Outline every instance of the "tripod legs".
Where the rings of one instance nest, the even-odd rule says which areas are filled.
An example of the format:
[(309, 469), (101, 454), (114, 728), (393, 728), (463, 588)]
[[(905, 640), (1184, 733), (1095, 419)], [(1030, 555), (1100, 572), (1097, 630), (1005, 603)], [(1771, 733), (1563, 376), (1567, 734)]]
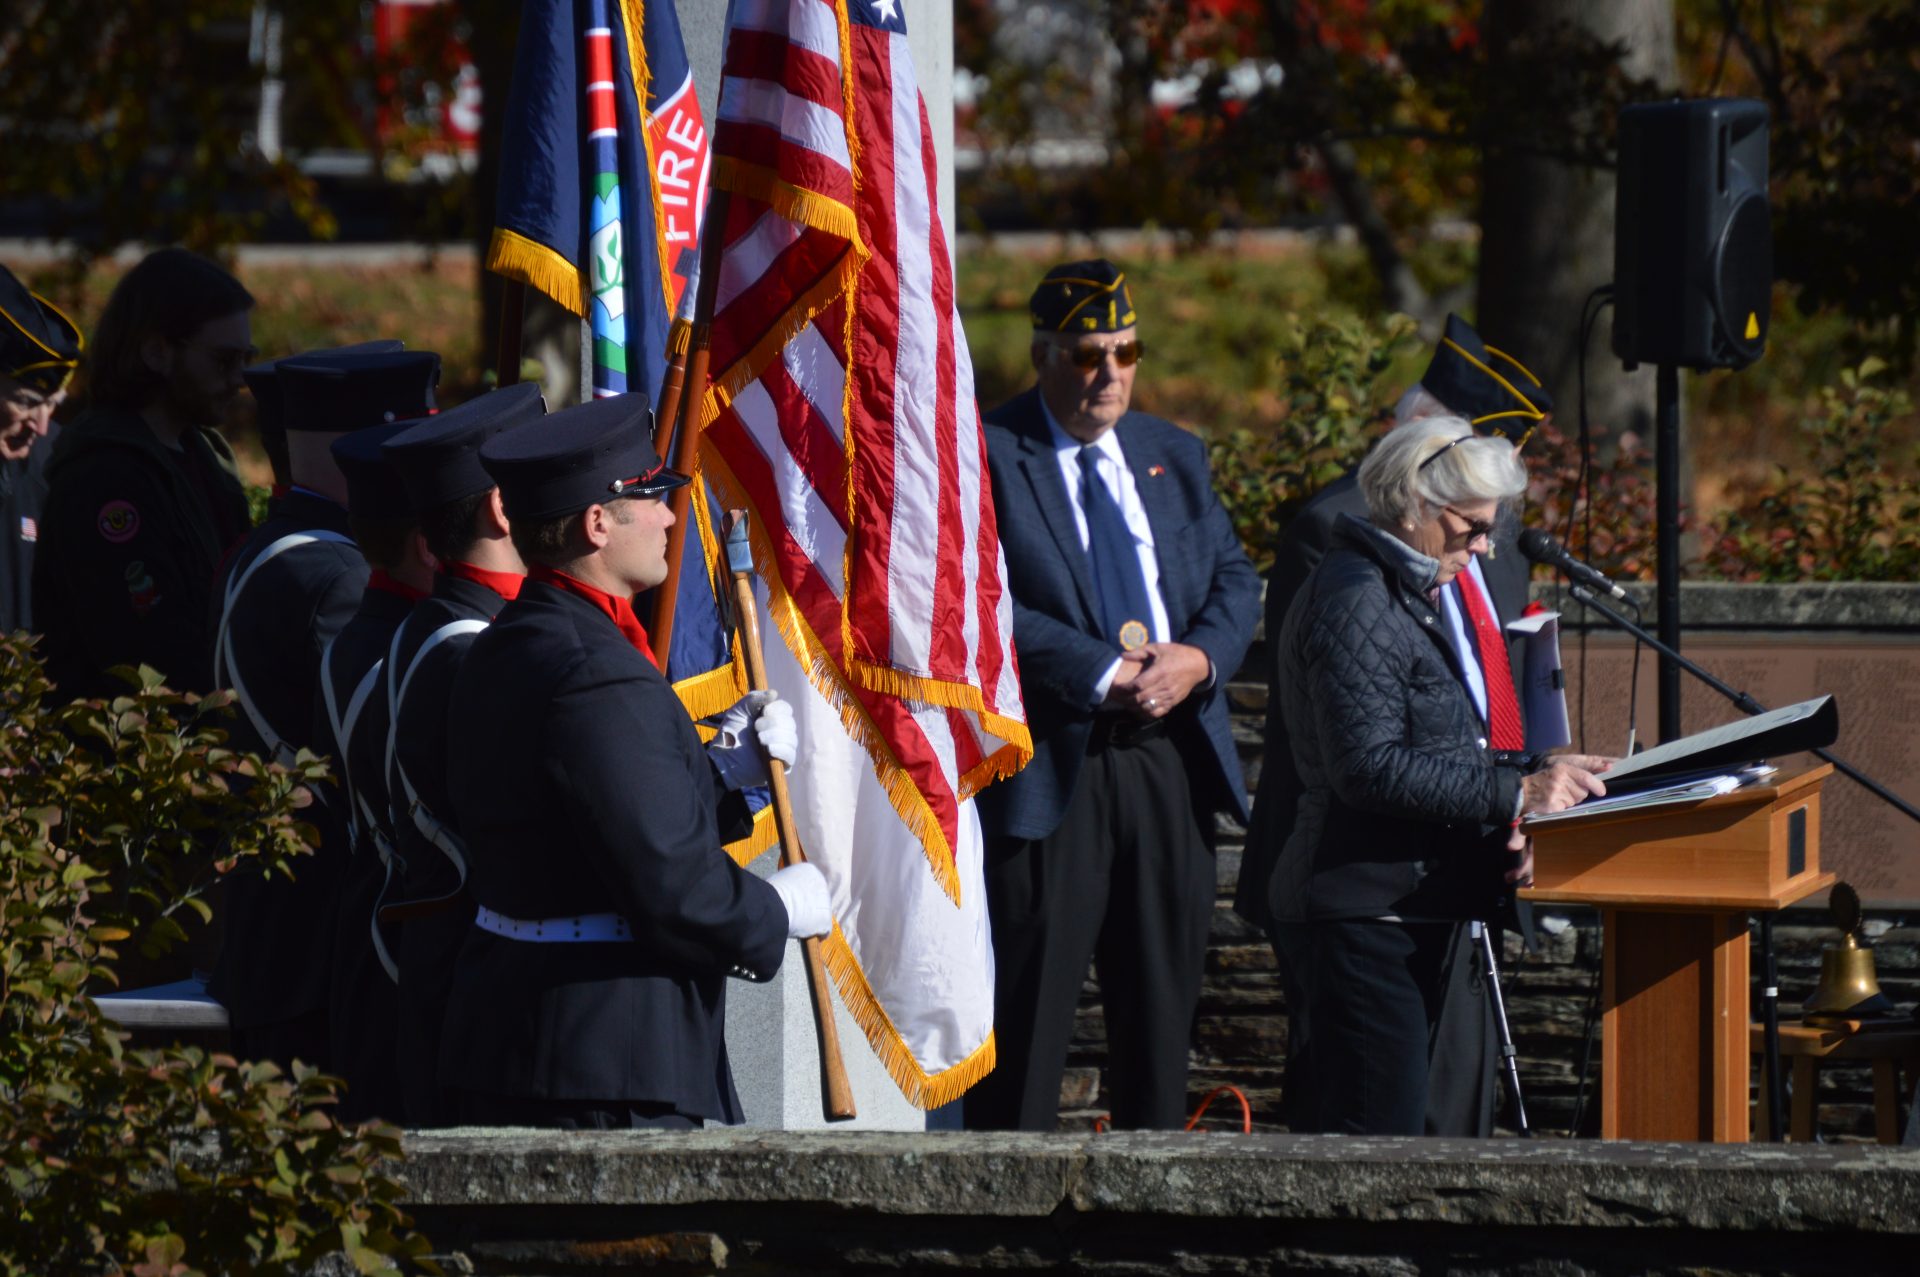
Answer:
[(1472, 922), (1471, 927), (1478, 942), (1488, 993), (1495, 1015), (1502, 1069), (1512, 1101), (1517, 1133), (1523, 1138), (1532, 1136), (1520, 1084), (1516, 1050), (1509, 1023), (1494, 945), (1494, 928), (1480, 922)]

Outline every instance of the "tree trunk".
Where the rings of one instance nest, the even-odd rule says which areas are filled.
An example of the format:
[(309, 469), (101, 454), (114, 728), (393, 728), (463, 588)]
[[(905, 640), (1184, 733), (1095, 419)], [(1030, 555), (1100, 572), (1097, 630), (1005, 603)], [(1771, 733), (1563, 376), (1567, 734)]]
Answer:
[[(1541, 377), (1557, 403), (1555, 418), (1570, 434), (1578, 423), (1579, 328), (1583, 304), (1592, 289), (1613, 279), (1615, 173), (1538, 156), (1495, 150), (1484, 159), (1477, 327), (1488, 342), (1519, 358)], [(1615, 0), (1603, 5), (1581, 0), (1489, 0), (1483, 27), (1496, 70), (1517, 40), (1550, 40), (1556, 29), (1574, 28), (1604, 43), (1625, 45), (1621, 68), (1630, 76), (1672, 86), (1677, 81), (1673, 0)], [(1610, 353), (1610, 318), (1600, 320), (1587, 351), (1587, 399), (1592, 423), (1607, 428), (1611, 444), (1625, 431), (1651, 430), (1655, 374), (1649, 367), (1627, 375)], [(1608, 128), (1609, 121), (1593, 120), (1590, 128)], [(1524, 81), (1524, 66), (1510, 71)]]

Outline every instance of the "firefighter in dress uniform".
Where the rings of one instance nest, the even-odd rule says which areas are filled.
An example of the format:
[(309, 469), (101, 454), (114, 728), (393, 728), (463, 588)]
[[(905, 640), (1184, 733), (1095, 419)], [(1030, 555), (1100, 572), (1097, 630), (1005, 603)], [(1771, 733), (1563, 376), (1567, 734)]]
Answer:
[(723, 1038), (725, 979), (767, 980), (780, 964), (789, 938), (826, 934), (832, 922), (825, 879), (804, 863), (759, 880), (721, 849), (750, 826), (742, 789), (766, 782), (769, 755), (792, 765), (798, 743), (790, 709), (757, 693), (742, 700), (710, 747), (704, 747), (656, 661), (630, 600), (666, 578), (667, 493), (688, 481), (655, 454), (646, 397), (631, 393), (582, 404), (492, 438), (481, 460), (498, 485), (529, 580), (472, 645), (454, 680), (448, 719), (448, 782), (452, 814), (467, 847), (476, 914), (458, 955), (440, 1046), (440, 1080), (458, 1091), (463, 1121), (572, 1128), (687, 1127), (742, 1119)]

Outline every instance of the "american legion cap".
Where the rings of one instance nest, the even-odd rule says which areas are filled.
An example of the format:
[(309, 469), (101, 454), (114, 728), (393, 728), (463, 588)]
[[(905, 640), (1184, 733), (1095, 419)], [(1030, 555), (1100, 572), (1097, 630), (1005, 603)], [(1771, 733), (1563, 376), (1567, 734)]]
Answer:
[(439, 355), (425, 351), (378, 351), (359, 354), (334, 353), (320, 359), (288, 358), (275, 365), (282, 406), (282, 421), (286, 431), (341, 433), (432, 415), (436, 409), (435, 391), (440, 371)]
[(507, 429), (542, 418), (547, 410), (537, 382), (523, 382), (494, 390), (409, 427), (383, 442), (382, 449), (387, 460), (400, 473), (416, 511), (425, 512), (490, 490), (496, 484), (479, 459), (482, 445)]
[(65, 387), (78, 363), (85, 342), (78, 326), (52, 303), (29, 290), (10, 270), (0, 265), (0, 374), (44, 395), (52, 395)]
[(1553, 401), (1534, 374), (1516, 358), (1484, 343), (1477, 331), (1457, 315), (1449, 313), (1440, 342), (1420, 384), (1450, 410), (1466, 418), (1476, 427), (1501, 433), (1518, 444), (1525, 441), (1543, 417), (1553, 409)]
[(481, 449), (481, 462), (500, 488), (508, 519), (531, 524), (560, 517), (625, 496), (659, 496), (690, 481), (687, 476), (667, 467), (653, 447), (649, 401), (643, 393), (632, 392), (586, 402), (554, 412), (539, 422), (493, 436)]
[(1103, 258), (1059, 264), (1048, 271), (1028, 302), (1034, 330), (1067, 333), (1094, 333), (1119, 331), (1136, 325), (1137, 317), (1124, 272), (1109, 260)]

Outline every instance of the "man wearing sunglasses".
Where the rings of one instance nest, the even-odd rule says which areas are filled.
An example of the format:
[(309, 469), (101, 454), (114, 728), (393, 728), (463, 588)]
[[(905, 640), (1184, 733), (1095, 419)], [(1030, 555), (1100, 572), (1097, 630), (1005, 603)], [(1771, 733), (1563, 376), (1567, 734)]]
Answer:
[[(1489, 534), (1489, 547), (1441, 591), (1440, 605), (1466, 689), (1495, 749), (1522, 752), (1526, 736), (1517, 685), (1518, 643), (1507, 638), (1503, 624), (1521, 615), (1528, 601), (1529, 566), (1511, 543), (1518, 527), (1486, 526), (1449, 512), (1444, 515), (1459, 531)], [(1396, 405), (1395, 424), (1441, 415), (1465, 417), (1480, 435), (1501, 434), (1520, 450), (1552, 411), (1553, 401), (1534, 374), (1514, 356), (1485, 344), (1471, 326), (1451, 313), (1424, 376)], [(1428, 1106), (1429, 1134), (1485, 1137), (1493, 1129), (1495, 1030), (1465, 930), (1450, 967), (1447, 1008), (1441, 1019)], [(1262, 767), (1235, 904), (1236, 911), (1275, 935), (1267, 893), (1275, 865), (1292, 827), (1300, 789), (1275, 691), (1270, 695)], [(1340, 516), (1370, 517), (1353, 470), (1315, 494), (1288, 526), (1269, 574), (1265, 612), (1270, 690), (1279, 688), (1279, 633), (1293, 599), (1326, 552)], [(1306, 1053), (1304, 1025), (1290, 1024), (1289, 1071)], [(1284, 980), (1288, 964), (1275, 944)], [(1288, 1006), (1299, 1004), (1289, 985)]]
[(1188, 1042), (1214, 900), (1213, 817), (1218, 811), (1245, 818), (1245, 781), (1229, 731), (1222, 683), (1239, 667), (1251, 638), (1259, 583), (1213, 490), (1204, 443), (1171, 422), (1129, 410), (1142, 345), (1126, 275), (1111, 261), (1064, 264), (1047, 273), (1030, 299), (1037, 385), (987, 415), (986, 435), (999, 532), (1007, 560), (1022, 688), (1036, 756), (1021, 773), (984, 791), (979, 807), (987, 835), (987, 897), (995, 947), (997, 1068), (965, 1100), (971, 1127), (1054, 1130), (1075, 1005), (1091, 959), (1096, 961), (1106, 1007), (1113, 1121), (1117, 1127), (1172, 1129), (1185, 1120)]
[(32, 560), (46, 488), (44, 473), (55, 428), (53, 417), (79, 359), (83, 340), (77, 326), (47, 300), (32, 293), (6, 267), (0, 267), (0, 633), (32, 628), (30, 593)]

